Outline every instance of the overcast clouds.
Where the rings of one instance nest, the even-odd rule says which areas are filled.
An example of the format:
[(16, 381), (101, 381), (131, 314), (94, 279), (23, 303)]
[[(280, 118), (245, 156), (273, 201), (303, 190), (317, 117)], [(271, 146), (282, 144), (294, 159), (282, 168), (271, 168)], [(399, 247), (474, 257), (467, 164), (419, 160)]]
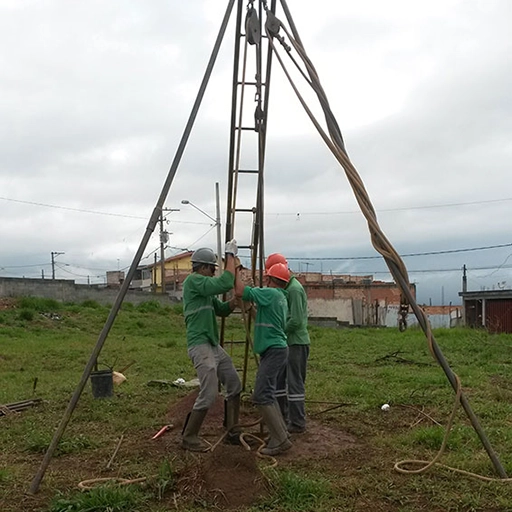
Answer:
[[(196, 95), (227, 4), (217, 0), (122, 1), (0, 0), (0, 206), (2, 210), (0, 258), (0, 276), (50, 276), (50, 252), (59, 250), (57, 277), (100, 282), (105, 270), (129, 267), (161, 190)], [(508, 174), (512, 157), (512, 68), (510, 64), (512, 4), (506, 0), (442, 0), (432, 2), (295, 0), (287, 2), (309, 56), (315, 65), (345, 139), (347, 151), (366, 185), (384, 232), (400, 254), (450, 251), (510, 244), (512, 184)], [(364, 221), (343, 172), (315, 132), (275, 61), (272, 78), (266, 174), (266, 250), (287, 253), (294, 269), (374, 273), (377, 279), (390, 279), (381, 259), (332, 261), (313, 258), (376, 256)], [(189, 143), (165, 206), (181, 210), (169, 215), (170, 247), (194, 249), (204, 244), (215, 247), (215, 233), (208, 218), (180, 201), (185, 197), (215, 217), (215, 182), (220, 182), (222, 218), (226, 199), (234, 13)], [(469, 288), (512, 286), (512, 247), (404, 258), (421, 302), (458, 303), (462, 265), (467, 264)], [(142, 263), (151, 263), (159, 242), (155, 232)], [(251, 237), (241, 224), (237, 238)]]

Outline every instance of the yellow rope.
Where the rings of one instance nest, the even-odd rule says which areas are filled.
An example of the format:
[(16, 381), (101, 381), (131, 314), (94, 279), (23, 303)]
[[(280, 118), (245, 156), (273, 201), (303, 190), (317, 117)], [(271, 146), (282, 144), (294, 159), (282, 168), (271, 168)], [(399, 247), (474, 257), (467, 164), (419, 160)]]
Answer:
[[(344, 170), (355, 197), (368, 224), (372, 245), (383, 256), (394, 279), (401, 288), (409, 287), (409, 281), (407, 269), (402, 259), (382, 231), (378, 223), (375, 210), (361, 178), (345, 151), (334, 138), (329, 136), (324, 130), (304, 100), (285, 66), (281, 57), (274, 44), (273, 37), (265, 24), (266, 33), (270, 44), (290, 84), (307, 114), (324, 141)], [(454, 405), (440, 450), (431, 462), (418, 460), (405, 460), (396, 463), (394, 467), (396, 471), (403, 473), (423, 473), (435, 465), (441, 466), (456, 472), (487, 481), (511, 482), (511, 478), (497, 479), (483, 476), (443, 465), (437, 462), (444, 452), (458, 406), (459, 406), (462, 392), (459, 376), (452, 372), (456, 382), (456, 396)], [(278, 22), (285, 32), (294, 48), (302, 60), (312, 78), (311, 82), (306, 79), (309, 84), (322, 99), (324, 105), (328, 106), (327, 98), (320, 83), (318, 75), (312, 63), (303, 48), (288, 31), (281, 21)], [(427, 316), (413, 299), (411, 305), (417, 317), (421, 317), (430, 352), (436, 362), (442, 366), (439, 358), (435, 352), (432, 332), (430, 322)], [(416, 470), (408, 470), (400, 467), (405, 464), (421, 464), (424, 466)], [(327, 120), (330, 134), (332, 135), (332, 128)]]
[(95, 484), (114, 483), (120, 485), (126, 485), (145, 482), (147, 479), (147, 477), (143, 477), (135, 479), (127, 479), (116, 477), (106, 477), (104, 478), (98, 478), (81, 481), (78, 485), (79, 488), (83, 490), (90, 490), (97, 486), (93, 485)]

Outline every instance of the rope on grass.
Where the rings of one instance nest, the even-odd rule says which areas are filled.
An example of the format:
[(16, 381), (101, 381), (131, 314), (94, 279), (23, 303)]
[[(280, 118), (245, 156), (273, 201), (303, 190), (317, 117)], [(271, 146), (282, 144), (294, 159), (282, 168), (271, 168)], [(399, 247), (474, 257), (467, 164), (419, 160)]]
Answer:
[(254, 434), (250, 433), (242, 433), (240, 436), (240, 440), (242, 444), (247, 451), (251, 451), (251, 448), (249, 444), (246, 440), (246, 438), (251, 438), (260, 443), (260, 444), (256, 451), (256, 455), (260, 458), (270, 460), (271, 464), (267, 467), (271, 468), (275, 468), (278, 464), (278, 460), (274, 457), (269, 455), (262, 454), (261, 451), (265, 446), (266, 444), (262, 439)]
[[(430, 461), (414, 459), (408, 459), (396, 462), (394, 465), (394, 470), (403, 474), (419, 474), (424, 473), (434, 466), (440, 467), (456, 473), (461, 474), (484, 481), (495, 482), (504, 482), (508, 483), (512, 482), (512, 478), (500, 478), (488, 477), (464, 470), (452, 467), (438, 462), (445, 450), (453, 424), (456, 413), (460, 404), (460, 398), (462, 391), (459, 377), (455, 374), (457, 381), (457, 391), (452, 411), (450, 415), (441, 446), (435, 457)], [(403, 467), (405, 465), (422, 466), (417, 469), (407, 469)], [(431, 419), (428, 415), (425, 415)]]
[(120, 485), (128, 485), (132, 484), (145, 482), (149, 477), (144, 477), (133, 479), (127, 479), (116, 477), (105, 477), (103, 478), (98, 478), (86, 480), (79, 482), (78, 487), (83, 490), (90, 490), (98, 486), (94, 484), (105, 484), (110, 483)]
[[(383, 257), (391, 274), (401, 290), (401, 305), (407, 309), (411, 306), (428, 341), (428, 347), (434, 359), (443, 369), (456, 393), (456, 401), (441, 449), (432, 462), (427, 462), (425, 466), (419, 470), (403, 470), (400, 466), (405, 460), (394, 466), (399, 472), (422, 472), (432, 467), (443, 453), (457, 407), (462, 404), (498, 472), (502, 475), (501, 481), (510, 481), (488, 441), (462, 392), (459, 378), (449, 367), (437, 346), (432, 333), (430, 322), (423, 309), (419, 307), (411, 291), (407, 269), (402, 259), (380, 228), (375, 211), (360, 175), (350, 160), (346, 151), (342, 135), (312, 62), (307, 55), (295, 30), (285, 0), (281, 1), (292, 28), (293, 36), (266, 6), (267, 20), (265, 28), (269, 43), (279, 63), (298, 99), (323, 140), (344, 170), (355, 197), (367, 222), (372, 245)], [(284, 39), (277, 34), (281, 27), (305, 66), (309, 76), (309, 81), (301, 69), (301, 73), (317, 95), (327, 123), (328, 133), (323, 129), (300, 93), (285, 65), (274, 43), (274, 37), (283, 45), (288, 56), (290, 56), (291, 47), (282, 43)], [(424, 464), (424, 461), (409, 461), (411, 462)], [(484, 480), (488, 477), (480, 477)]]
[[(213, 452), (220, 443), (226, 438), (230, 431), (228, 430), (226, 430), (213, 445), (211, 445), (209, 449), (207, 451)], [(203, 441), (207, 442), (206, 440)]]
[[(205, 450), (206, 451), (213, 452), (222, 441), (231, 433), (233, 433), (234, 428), (247, 428), (255, 426), (261, 424), (261, 418), (256, 421), (251, 423), (246, 424), (242, 424), (238, 423), (232, 426), (230, 430), (226, 430), (218, 439), (212, 446), (207, 440), (203, 439), (204, 442), (210, 445), (209, 449)], [(239, 432), (239, 438), (240, 442), (244, 445), (242, 440), (243, 432)]]

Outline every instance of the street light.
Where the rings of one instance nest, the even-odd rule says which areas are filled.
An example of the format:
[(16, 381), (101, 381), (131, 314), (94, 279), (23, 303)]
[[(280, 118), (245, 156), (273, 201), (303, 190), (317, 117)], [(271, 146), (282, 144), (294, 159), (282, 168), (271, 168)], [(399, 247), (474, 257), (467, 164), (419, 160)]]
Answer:
[(62, 252), (55, 251), (51, 252), (51, 258), (52, 276), (52, 280), (55, 280), (55, 258), (56, 256), (66, 254), (63, 252)]
[(217, 258), (219, 265), (219, 273), (223, 272), (222, 271), (222, 259), (221, 254), (222, 248), (221, 233), (220, 210), (219, 187), (219, 182), (215, 183), (216, 193), (216, 218), (213, 217), (193, 203), (187, 199), (183, 199), (180, 203), (191, 206), (214, 222), (214, 226), (216, 226), (217, 232)]

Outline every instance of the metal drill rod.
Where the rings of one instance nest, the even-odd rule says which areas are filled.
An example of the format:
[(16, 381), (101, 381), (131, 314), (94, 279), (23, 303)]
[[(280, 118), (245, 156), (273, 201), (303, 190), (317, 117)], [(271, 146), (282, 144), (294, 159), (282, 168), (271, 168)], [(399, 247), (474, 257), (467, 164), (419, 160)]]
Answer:
[(139, 247), (125, 279), (89, 359), (81, 378), (50, 444), (39, 469), (31, 483), (29, 491), (33, 494), (37, 492), (48, 466), (82, 393), (87, 381), (116, 317), (146, 247), (158, 221), (165, 201), (174, 178), (193, 126), (216, 60), (226, 29), (235, 0), (229, 0), (228, 5), (211, 55), (193, 107), (165, 182)]

